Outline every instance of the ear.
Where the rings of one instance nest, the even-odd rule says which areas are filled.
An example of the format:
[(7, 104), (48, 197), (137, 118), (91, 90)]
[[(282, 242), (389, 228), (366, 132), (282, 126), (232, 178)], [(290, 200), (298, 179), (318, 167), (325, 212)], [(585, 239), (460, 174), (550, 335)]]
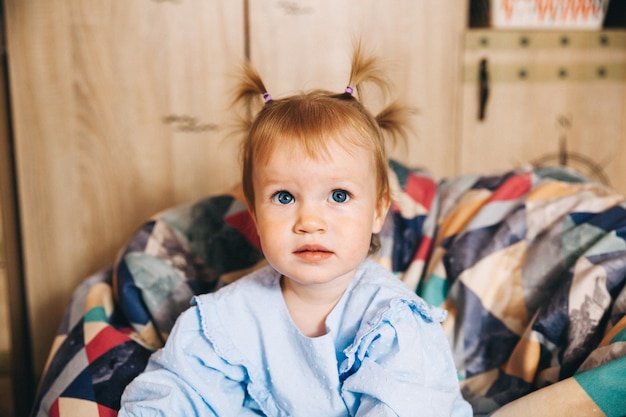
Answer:
[(389, 194), (385, 194), (377, 201), (374, 214), (372, 233), (379, 233), (384, 225), (387, 214), (391, 204), (391, 198)]

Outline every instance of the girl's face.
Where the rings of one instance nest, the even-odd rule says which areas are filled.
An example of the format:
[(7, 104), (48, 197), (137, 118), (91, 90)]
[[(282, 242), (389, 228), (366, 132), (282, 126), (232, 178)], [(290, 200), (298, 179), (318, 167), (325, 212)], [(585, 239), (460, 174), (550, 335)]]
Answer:
[(359, 265), (367, 257), (372, 233), (380, 232), (390, 202), (377, 199), (376, 179), (373, 157), (367, 149), (360, 147), (345, 148), (334, 142), (328, 145), (328, 157), (309, 158), (303, 150), (277, 147), (266, 164), (258, 163), (254, 171), (253, 183), (255, 194), (254, 210), (253, 214), (264, 254), (268, 262), (295, 285), (323, 287), (329, 285), (347, 286), (352, 279)]

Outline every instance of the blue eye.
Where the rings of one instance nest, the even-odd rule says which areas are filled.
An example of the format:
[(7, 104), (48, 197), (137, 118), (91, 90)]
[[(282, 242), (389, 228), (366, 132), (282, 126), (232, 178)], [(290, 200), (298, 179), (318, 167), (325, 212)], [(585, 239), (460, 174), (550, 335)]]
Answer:
[(273, 195), (272, 200), (274, 202), (283, 205), (289, 204), (293, 202), (294, 198), (291, 193), (290, 193), (286, 191), (279, 191)]
[(348, 192), (344, 190), (333, 190), (331, 194), (331, 198), (333, 202), (339, 203), (343, 203), (349, 200), (350, 196)]

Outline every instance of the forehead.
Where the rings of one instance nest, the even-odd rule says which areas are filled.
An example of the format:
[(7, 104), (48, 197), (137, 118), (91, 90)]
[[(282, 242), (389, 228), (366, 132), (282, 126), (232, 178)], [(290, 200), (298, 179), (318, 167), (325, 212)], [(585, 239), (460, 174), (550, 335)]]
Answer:
[(365, 132), (355, 129), (350, 126), (335, 126), (331, 129), (320, 129), (316, 131), (298, 132), (275, 131), (257, 138), (253, 154), (255, 159), (260, 162), (265, 162), (276, 152), (305, 156), (310, 159), (317, 160), (324, 160), (340, 152), (347, 153), (353, 155), (357, 153), (369, 153), (373, 155), (376, 151), (375, 139)]
[(268, 164), (271, 160), (288, 161), (296, 161), (299, 163), (314, 163), (324, 165), (331, 164), (338, 161), (347, 162), (351, 160), (357, 160), (363, 165), (368, 166), (374, 162), (374, 151), (369, 147), (362, 143), (358, 143), (339, 137), (327, 137), (310, 140), (291, 140), (284, 138), (274, 141), (271, 146), (265, 149), (265, 155), (257, 155), (261, 158), (257, 159), (261, 166)]
[(315, 144), (310, 144), (294, 143), (275, 147), (271, 153), (270, 157), (276, 154), (289, 155), (293, 158), (298, 159), (303, 159), (322, 162), (327, 162), (334, 159), (341, 158), (360, 158), (373, 159), (373, 151), (366, 146), (353, 144), (349, 142), (338, 140), (329, 140)]
[(336, 186), (342, 184), (360, 184), (365, 187), (375, 188), (376, 175), (373, 159), (370, 151), (362, 147), (344, 147), (335, 142), (331, 142), (326, 147), (327, 153), (320, 155), (310, 155), (300, 147), (276, 147), (265, 162), (256, 164), (253, 180), (254, 186), (271, 187), (281, 184), (284, 186), (299, 185), (309, 189), (313, 189), (320, 185), (332, 183)]

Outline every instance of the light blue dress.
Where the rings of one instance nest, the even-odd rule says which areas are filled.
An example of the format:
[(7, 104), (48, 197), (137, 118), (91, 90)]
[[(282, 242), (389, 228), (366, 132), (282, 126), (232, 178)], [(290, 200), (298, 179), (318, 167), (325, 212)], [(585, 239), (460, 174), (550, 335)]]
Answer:
[(462, 399), (450, 350), (440, 323), (445, 317), (445, 312), (429, 306), (392, 274), (368, 259), (361, 266), (350, 286), (326, 320), (327, 335), (314, 338), (305, 337), (291, 320), (280, 290), (280, 274), (270, 267), (263, 268), (214, 293), (197, 296), (192, 307), (180, 316), (164, 348), (154, 353), (145, 370), (125, 389), (119, 416), (313, 416), (317, 417), (352, 416), (472, 416), (471, 406)]

